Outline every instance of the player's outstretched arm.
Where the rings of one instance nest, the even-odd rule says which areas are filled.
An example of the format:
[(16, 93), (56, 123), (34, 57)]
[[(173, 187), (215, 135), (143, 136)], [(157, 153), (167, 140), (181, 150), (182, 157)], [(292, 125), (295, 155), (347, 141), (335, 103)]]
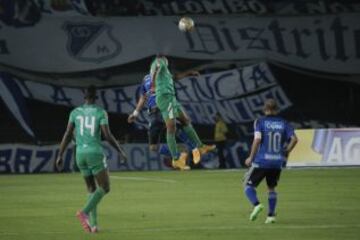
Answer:
[(66, 148), (71, 141), (72, 139), (74, 127), (74, 124), (71, 122), (69, 122), (67, 126), (67, 128), (65, 132), (61, 142), (60, 145), (59, 153), (56, 162), (56, 166), (57, 170), (61, 170), (63, 162), (63, 155), (64, 153)]
[(103, 124), (102, 126), (101, 124), (101, 130), (104, 137), (120, 154), (124, 160), (127, 160), (127, 157), (125, 152), (120, 145), (111, 132), (108, 125), (107, 124)]
[(155, 67), (151, 72), (151, 77), (153, 82), (155, 83), (157, 79), (159, 71), (160, 71), (160, 68), (161, 66), (157, 58), (156, 62), (157, 60)]
[(197, 71), (193, 70), (190, 70), (186, 71), (178, 73), (175, 74), (174, 77), (175, 80), (179, 80), (189, 76), (194, 76), (199, 77), (200, 75), (201, 74)]
[(133, 123), (136, 119), (143, 107), (146, 101), (146, 97), (145, 95), (141, 95), (139, 99), (135, 109), (128, 117), (128, 123)]

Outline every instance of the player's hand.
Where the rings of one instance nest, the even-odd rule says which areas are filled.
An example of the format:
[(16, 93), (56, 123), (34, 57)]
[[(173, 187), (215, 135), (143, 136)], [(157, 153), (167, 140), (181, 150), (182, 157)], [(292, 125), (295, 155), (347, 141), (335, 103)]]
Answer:
[(126, 153), (122, 152), (121, 155), (121, 156), (124, 162), (125, 161), (126, 163), (127, 159), (128, 161)]
[(286, 168), (288, 160), (289, 155), (289, 151), (286, 150), (284, 154), (284, 160), (282, 164), (282, 168)]
[(127, 123), (131, 123), (135, 122), (136, 118), (137, 117), (133, 114), (130, 114), (128, 117), (127, 121), (129, 122)]
[(286, 159), (286, 162), (289, 156), (289, 151), (287, 150), (285, 150), (284, 155)]
[(58, 156), (56, 160), (56, 168), (59, 172), (60, 171), (63, 169), (63, 158), (59, 156)]
[(127, 157), (125, 153), (120, 152), (120, 154), (118, 156), (118, 161), (119, 163), (123, 163), (127, 162)]
[(245, 161), (245, 165), (248, 167), (250, 167), (252, 163), (252, 160), (249, 156)]
[(282, 168), (286, 168), (288, 160), (287, 162), (287, 158), (286, 160), (284, 160), (282, 164)]

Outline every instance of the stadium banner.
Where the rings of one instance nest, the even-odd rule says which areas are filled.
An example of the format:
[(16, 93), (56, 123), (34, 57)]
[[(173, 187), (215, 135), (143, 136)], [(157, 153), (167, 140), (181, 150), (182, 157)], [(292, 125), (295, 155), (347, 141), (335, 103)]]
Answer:
[[(300, 141), (297, 146), (291, 154), (287, 165), (288, 167), (321, 166), (351, 166), (360, 165), (360, 128), (344, 128), (342, 129), (327, 129), (297, 130), (296, 133)], [(19, 144), (0, 144), (0, 174), (7, 173), (31, 173), (54, 172), (56, 158), (58, 153), (59, 145), (49, 145), (43, 146)], [(108, 143), (104, 143), (104, 153), (108, 160), (107, 161), (108, 166), (111, 171), (133, 171), (170, 170), (170, 163), (167, 159), (155, 152), (150, 151), (147, 144), (124, 144), (122, 145), (128, 157), (126, 162), (119, 157), (115, 149), (111, 147)], [(235, 141), (227, 143), (225, 153), (226, 163), (228, 168), (239, 168), (244, 167), (244, 161), (248, 154), (250, 147), (250, 142)], [(76, 167), (74, 161), (74, 146), (69, 146), (65, 152), (64, 157), (64, 172), (76, 171)], [(201, 166), (206, 169), (211, 169), (218, 168), (219, 164), (217, 155), (213, 153), (202, 156)]]
[(223, 0), (219, 1), (209, 0), (175, 0), (159, 1), (155, 2), (151, 0), (121, 1), (104, 1), (103, 2), (92, 0), (29, 0), (25, 1), (13, 0), (1, 0), (0, 7), (10, 3), (19, 5), (24, 3), (36, 5), (41, 13), (56, 16), (71, 16), (88, 15), (91, 8), (93, 15), (122, 16), (171, 16), (176, 15), (180, 16), (189, 15), (240, 14), (253, 14), (262, 15), (266, 14), (283, 15), (318, 14), (335, 14), (347, 12), (359, 12), (360, 8), (360, 3), (356, 0), (349, 0), (345, 1), (337, 0), (301, 0), (297, 1), (285, 0), (270, 1), (266, 0)]
[[(198, 124), (214, 124), (214, 118), (217, 111), (221, 114), (226, 123), (241, 123), (250, 122), (262, 115), (262, 107), (265, 100), (270, 97), (276, 99), (279, 104), (280, 112), (288, 108), (293, 105), (277, 82), (266, 63), (261, 63), (241, 68), (209, 74), (205, 74), (198, 77), (189, 77), (176, 81), (175, 86), (178, 100), (191, 118), (193, 123)], [(28, 115), (25, 103), (16, 105), (16, 99), (26, 98), (38, 100), (58, 105), (65, 105), (70, 107), (74, 107), (83, 104), (83, 93), (81, 88), (71, 88), (35, 82), (17, 78), (9, 74), (0, 72), (0, 83), (2, 87), (0, 90), (0, 97), (9, 109), (27, 132), (31, 125), (31, 122), (23, 122), (28, 118), (22, 117)], [(102, 88), (98, 90), (98, 96), (97, 103), (109, 112), (128, 114), (132, 112), (135, 108), (138, 97), (141, 92), (141, 84), (122, 87)], [(147, 111), (142, 111), (136, 122), (141, 126), (147, 125)], [(10, 82), (12, 88), (8, 87)]]
[(56, 16), (74, 16), (85, 15), (89, 15), (89, 12), (86, 5), (85, 0), (34, 0), (35, 4), (37, 5), (40, 10), (42, 14), (46, 14)]
[[(0, 144), (0, 174), (17, 173), (32, 173), (55, 172), (55, 163), (59, 148), (59, 145), (51, 145), (43, 146), (19, 144)], [(104, 142), (104, 153), (107, 158), (108, 167), (110, 171), (132, 171), (171, 170), (170, 164), (170, 160), (161, 156), (156, 152), (150, 151), (147, 144), (124, 144), (122, 145), (128, 157), (128, 161), (123, 161), (118, 155), (115, 149), (108, 144)], [(243, 143), (236, 142), (228, 145), (228, 167), (237, 168), (241, 167), (240, 159), (243, 159), (243, 151), (244, 147)], [(69, 146), (64, 154), (64, 172), (76, 171), (76, 166), (74, 162), (75, 157), (74, 150), (74, 146)], [(219, 164), (216, 154), (208, 154), (202, 157), (202, 167), (208, 169), (217, 168)]]
[(289, 162), (289, 166), (337, 166), (356, 165), (360, 165), (360, 128), (344, 128), (342, 129), (326, 129), (304, 130), (297, 130), (296, 133), (299, 139), (299, 143), (298, 144), (290, 155)]
[[(18, 144), (4, 144), (0, 146), (0, 173), (30, 173), (53, 172), (55, 171), (55, 163), (58, 152), (59, 145), (42, 146)], [(104, 153), (108, 159), (107, 163), (108, 167), (111, 171), (122, 170), (159, 170), (170, 169), (160, 160), (161, 158), (156, 154), (149, 151), (147, 144), (122, 145), (129, 158), (127, 162), (123, 162), (118, 156), (115, 150), (109, 144), (104, 144)], [(64, 172), (74, 171), (76, 168), (74, 164), (74, 147), (70, 147), (65, 151), (64, 158)]]
[[(241, 60), (256, 59), (274, 61), (302, 68), (323, 72), (345, 74), (360, 74), (360, 54), (360, 28), (359, 24), (360, 14), (356, 13), (312, 16), (280, 17), (213, 16), (194, 16), (196, 27), (194, 31), (185, 33), (178, 30), (177, 23), (180, 17), (148, 17), (144, 18), (132, 17), (113, 17), (103, 18), (83, 16), (68, 18), (43, 16), (41, 21), (32, 27), (24, 28), (16, 28), (6, 25), (0, 24), (0, 63), (21, 69), (41, 72), (68, 73), (106, 68), (132, 62), (161, 53), (170, 56), (191, 59)], [(22, 40), (26, 38), (26, 45)]]
[(208, 0), (170, 0), (159, 2), (155, 2), (151, 0), (137, 0), (136, 2), (124, 3), (119, 6), (113, 6), (116, 13), (116, 7), (121, 7), (121, 16), (152, 16), (187, 15), (196, 14), (200, 15), (213, 14), (244, 14), (244, 13), (261, 15), (265, 14), (284, 15), (309, 14), (325, 14), (349, 12), (359, 12), (360, 8), (360, 3), (356, 0), (349, 0), (345, 1), (337, 0), (300, 0), (296, 1), (288, 0), (278, 0), (274, 1), (264, 0), (224, 0), (220, 1)]

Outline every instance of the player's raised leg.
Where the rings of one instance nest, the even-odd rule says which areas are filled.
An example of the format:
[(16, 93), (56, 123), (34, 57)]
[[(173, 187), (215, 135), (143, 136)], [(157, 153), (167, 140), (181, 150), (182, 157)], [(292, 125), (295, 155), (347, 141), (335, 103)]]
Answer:
[[(200, 154), (205, 154), (208, 152), (213, 151), (217, 148), (216, 147), (215, 145), (207, 145), (203, 144), (195, 130), (192, 125), (190, 119), (187, 115), (183, 110), (179, 109), (179, 116), (178, 118), (183, 125), (183, 129), (185, 133), (186, 133), (190, 140), (194, 142), (197, 146), (199, 148)], [(199, 160), (200, 162), (200, 157)]]
[(177, 128), (177, 137), (181, 142), (185, 143), (188, 149), (188, 150), (192, 152), (193, 162), (194, 164), (198, 164), (199, 163), (201, 159), (201, 155), (200, 151), (195, 142), (191, 140), (183, 129), (183, 127), (182, 125)]
[(167, 120), (165, 121), (167, 132), (166, 136), (167, 144), (171, 153), (172, 157), (172, 164), (174, 168), (182, 170), (188, 170), (189, 168), (186, 164), (187, 157), (187, 153), (180, 153), (177, 146), (176, 139), (176, 122), (175, 118), (167, 118)]

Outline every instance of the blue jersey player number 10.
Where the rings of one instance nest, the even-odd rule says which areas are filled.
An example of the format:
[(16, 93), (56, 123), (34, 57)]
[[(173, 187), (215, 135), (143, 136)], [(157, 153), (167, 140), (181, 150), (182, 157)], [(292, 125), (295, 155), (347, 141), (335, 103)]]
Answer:
[(264, 108), (264, 112), (265, 116), (256, 120), (254, 123), (254, 139), (252, 145), (250, 154), (245, 163), (250, 168), (246, 175), (244, 180), (245, 186), (245, 194), (254, 207), (249, 219), (252, 221), (256, 220), (259, 214), (264, 208), (257, 198), (256, 188), (265, 177), (268, 189), (268, 196), (269, 210), (265, 223), (275, 223), (275, 211), (277, 200), (277, 194), (274, 188), (277, 186), (280, 176), (282, 167), (285, 166), (289, 154), (293, 149), (298, 141), (293, 128), (286, 120), (276, 115), (277, 111), (277, 104), (274, 99), (269, 99), (265, 101)]
[(260, 143), (259, 149), (255, 156), (254, 163), (259, 165), (261, 167), (267, 167), (265, 168), (273, 167), (277, 168), (282, 166), (286, 162), (287, 152), (286, 147), (288, 142), (294, 134), (294, 130), (287, 122), (287, 121), (275, 115), (266, 115), (266, 116), (255, 121), (255, 139), (259, 141)]

